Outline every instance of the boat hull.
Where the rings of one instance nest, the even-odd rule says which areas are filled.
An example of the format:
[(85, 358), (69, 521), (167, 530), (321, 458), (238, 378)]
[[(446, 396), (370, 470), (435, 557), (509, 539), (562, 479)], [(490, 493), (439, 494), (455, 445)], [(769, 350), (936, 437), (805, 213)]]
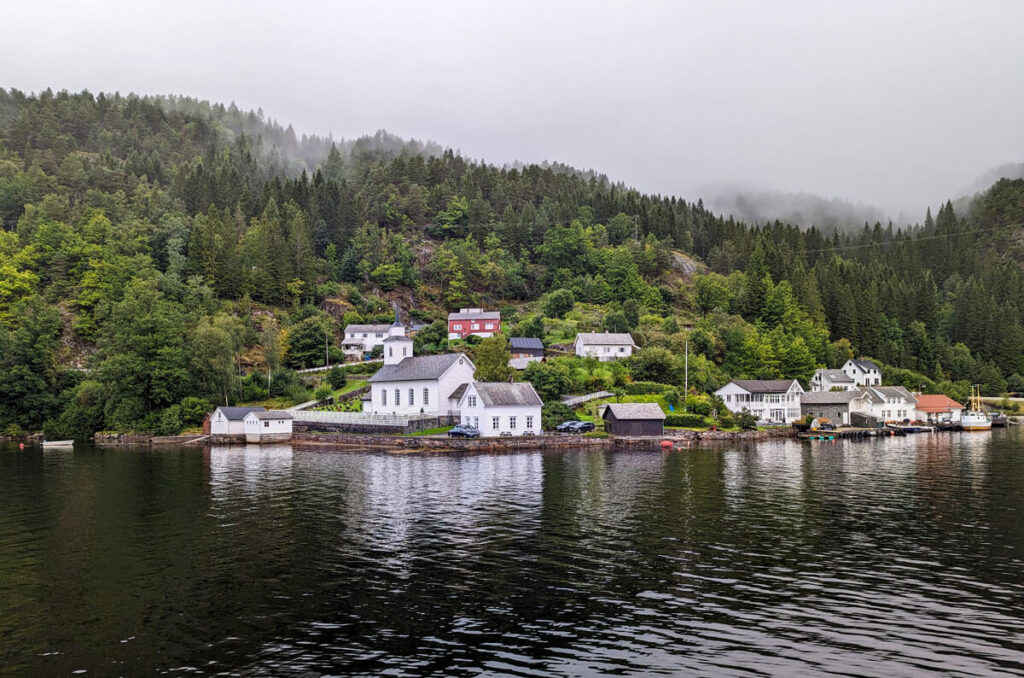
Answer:
[(963, 431), (986, 431), (991, 430), (991, 423), (987, 424), (965, 425), (961, 427)]

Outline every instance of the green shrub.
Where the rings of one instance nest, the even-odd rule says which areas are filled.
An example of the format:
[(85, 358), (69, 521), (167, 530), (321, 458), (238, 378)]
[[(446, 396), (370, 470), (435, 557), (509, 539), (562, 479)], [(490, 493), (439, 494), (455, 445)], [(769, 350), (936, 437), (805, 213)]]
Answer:
[(688, 412), (704, 416), (708, 416), (711, 414), (712, 406), (708, 398), (703, 396), (688, 395), (685, 399), (684, 407)]
[(659, 395), (664, 393), (672, 387), (664, 384), (654, 382), (636, 381), (638, 382), (627, 383), (622, 386), (622, 390), (625, 395)]
[(751, 429), (756, 428), (756, 417), (746, 410), (735, 415), (735, 420), (736, 426), (746, 429)]
[(207, 413), (214, 409), (213, 404), (202, 398), (190, 396), (182, 399), (180, 404), (181, 416), (181, 420), (183, 427), (193, 427), (201, 425)]
[(704, 417), (696, 414), (675, 414), (667, 416), (664, 422), (665, 426), (696, 428), (707, 427), (707, 423)]
[(325, 381), (317, 385), (313, 392), (313, 398), (319, 401), (323, 401), (329, 399), (332, 395), (334, 390), (329, 383)]
[(182, 422), (182, 408), (178, 405), (172, 405), (164, 410), (161, 414), (155, 432), (160, 435), (169, 436), (177, 435), (183, 427)]
[(545, 430), (554, 430), (555, 427), (565, 421), (574, 420), (578, 420), (578, 418), (573, 410), (565, 404), (558, 401), (550, 401), (544, 403), (542, 409), (542, 428)]
[(341, 367), (335, 364), (327, 373), (326, 378), (327, 383), (334, 389), (339, 389), (345, 386), (347, 382), (347, 378), (345, 370)]
[(610, 438), (610, 434), (604, 431), (600, 430), (594, 430), (583, 434), (583, 437), (588, 438), (594, 438), (605, 439)]

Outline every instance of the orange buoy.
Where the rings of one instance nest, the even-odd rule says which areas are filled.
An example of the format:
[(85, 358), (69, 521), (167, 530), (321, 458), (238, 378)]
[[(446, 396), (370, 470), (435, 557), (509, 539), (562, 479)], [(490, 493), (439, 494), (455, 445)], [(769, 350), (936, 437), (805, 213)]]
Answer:
[(24, 443), (20, 443), (19, 445), (19, 449), (23, 450), (25, 446)]
[(661, 443), (662, 450), (663, 449), (669, 450), (673, 448), (673, 444), (672, 441), (667, 440), (663, 440)]

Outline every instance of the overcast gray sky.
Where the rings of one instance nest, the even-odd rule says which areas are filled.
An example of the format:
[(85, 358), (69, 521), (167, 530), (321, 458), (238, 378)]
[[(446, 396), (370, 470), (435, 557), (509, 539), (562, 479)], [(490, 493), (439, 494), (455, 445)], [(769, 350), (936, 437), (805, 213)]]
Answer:
[(28, 90), (57, 89), (185, 94), (256, 109), (299, 131), (353, 137), (383, 128), (402, 136), (430, 139), (491, 162), (555, 160), (599, 171), (646, 191), (697, 198), (702, 185), (725, 180), (790, 191), (805, 191), (917, 212), (950, 196), (993, 165), (1024, 161), (1024, 2), (863, 2), (481, 2), (276, 2), (4, 1), (0, 13), (0, 85)]

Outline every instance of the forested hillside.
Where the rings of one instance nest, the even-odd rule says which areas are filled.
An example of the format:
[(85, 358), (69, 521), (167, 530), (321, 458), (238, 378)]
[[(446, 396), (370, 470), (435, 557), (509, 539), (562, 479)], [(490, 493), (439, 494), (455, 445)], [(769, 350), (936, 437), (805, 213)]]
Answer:
[[(1024, 387), (1024, 180), (1001, 180), (959, 215), (948, 202), (910, 232), (875, 223), (855, 234), (833, 235), (781, 223), (746, 224), (714, 215), (699, 202), (646, 194), (561, 165), (502, 168), (467, 161), (452, 151), (383, 134), (350, 142), (297, 135), (257, 114), (189, 99), (43, 92), (38, 97), (0, 88), (0, 422), (12, 431), (45, 429), (50, 436), (84, 436), (96, 430), (178, 431), (212, 403), (303, 397), (305, 387), (290, 369), (323, 363), (325, 336), (334, 354), (345, 322), (390, 319), (394, 302), (411, 318), (429, 322), (469, 304), (497, 307), (513, 332), (564, 342), (578, 330), (630, 330), (645, 350), (625, 366), (574, 373), (557, 362), (530, 377), (549, 380), (545, 393), (634, 379), (681, 385), (681, 351), (689, 340), (691, 384), (708, 391), (732, 377), (809, 377), (817, 366), (836, 366), (855, 353), (883, 361), (898, 382), (963, 397), (968, 383), (980, 382), (989, 394)], [(445, 341), (436, 328), (418, 340), (418, 350), (443, 350)]]

